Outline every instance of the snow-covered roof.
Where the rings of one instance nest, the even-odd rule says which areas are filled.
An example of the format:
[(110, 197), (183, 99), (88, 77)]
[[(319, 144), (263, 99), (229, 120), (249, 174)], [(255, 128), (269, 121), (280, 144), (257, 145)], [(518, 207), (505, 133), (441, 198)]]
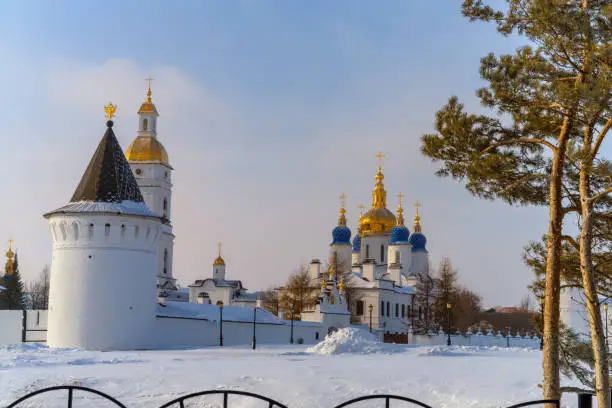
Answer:
[[(157, 312), (157, 316), (162, 317), (177, 317), (199, 319), (204, 319), (217, 322), (220, 316), (219, 309), (216, 305), (177, 302), (167, 301), (166, 306), (158, 305)], [(253, 318), (254, 309), (249, 307), (223, 306), (223, 321), (252, 322)], [(258, 308), (256, 316), (256, 323), (279, 324), (285, 324), (285, 322), (279, 319), (272, 313), (264, 309)]]
[(66, 205), (48, 213), (44, 216), (61, 213), (107, 213), (129, 215), (136, 215), (148, 217), (159, 217), (159, 215), (151, 211), (144, 202), (127, 201), (127, 200), (119, 203), (107, 202), (98, 202), (86, 201), (72, 202)]
[[(369, 281), (363, 278), (356, 273), (353, 272), (353, 278), (350, 282), (357, 288), (362, 288), (366, 289), (379, 288), (379, 286), (374, 282)], [(413, 294), (415, 289), (411, 286), (402, 286), (404, 287), (395, 286), (393, 290), (397, 293), (408, 294)]]
[(244, 289), (241, 280), (218, 280), (209, 278), (202, 280), (197, 280), (192, 284), (188, 287), (201, 287), (208, 281), (212, 281), (216, 287), (230, 287)]
[(396, 293), (409, 294), (413, 294), (414, 292), (414, 288), (409, 286), (405, 287), (395, 287), (394, 290)]

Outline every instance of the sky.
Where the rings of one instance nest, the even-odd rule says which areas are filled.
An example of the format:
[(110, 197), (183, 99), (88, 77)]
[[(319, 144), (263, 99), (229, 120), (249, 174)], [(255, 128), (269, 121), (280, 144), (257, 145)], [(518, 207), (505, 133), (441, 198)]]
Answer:
[(481, 110), (475, 91), (484, 84), (478, 74), (480, 58), (489, 53), (511, 53), (523, 40), (500, 36), (491, 25), (470, 22), (461, 16), (459, 3), (446, 0), (374, 2), (363, 0), (284, 2), (268, 0), (202, 1), (71, 1), (17, 0), (0, 2), (0, 103), (3, 185), (0, 206), (0, 240), (14, 238), (24, 279), (33, 279), (51, 259), (51, 238), (44, 214), (68, 202), (105, 130), (104, 105), (110, 100), (118, 106), (114, 130), (124, 150), (136, 136), (138, 108), (146, 95), (146, 77), (153, 76), (153, 99), (159, 111), (158, 137), (168, 151), (173, 171), (174, 273), (182, 286), (211, 275), (218, 242), (222, 242), (228, 279), (241, 279), (250, 291), (283, 283), (289, 274), (314, 258), (327, 259), (332, 230), (337, 222), (340, 194), (346, 193), (349, 226), (355, 233), (359, 204), (370, 205), (379, 150), (386, 155), (383, 163), (389, 208), (395, 210), (399, 191), (404, 194), (410, 230), (416, 200), (422, 202), (422, 225), (433, 266), (449, 256), (462, 284), (483, 296), (484, 305), (517, 305), (534, 276), (521, 260), (523, 246), (547, 232), (546, 209), (518, 207), (474, 198), (460, 182), (434, 176), (438, 166), (420, 153), (420, 136), (434, 131), (434, 114), (454, 94), (470, 109)]

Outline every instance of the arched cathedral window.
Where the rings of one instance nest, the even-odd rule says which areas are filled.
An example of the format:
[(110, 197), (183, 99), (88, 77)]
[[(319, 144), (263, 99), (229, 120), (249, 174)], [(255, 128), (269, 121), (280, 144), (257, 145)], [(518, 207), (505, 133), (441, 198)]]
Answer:
[(397, 251), (395, 253), (395, 263), (398, 264), (400, 263), (400, 253), (401, 252)]
[(168, 256), (168, 250), (166, 249), (164, 249), (163, 262), (163, 273), (166, 274), (167, 274), (167, 270)]
[(384, 263), (384, 249), (385, 251), (384, 245), (381, 245), (380, 251), (380, 255), (381, 263)]
[(148, 129), (148, 119), (144, 118), (146, 119), (143, 119), (143, 131), (147, 131)]
[(168, 205), (167, 198), (164, 198), (163, 203), (163, 217), (166, 217), (167, 219), (167, 215)]
[(370, 255), (369, 252), (369, 244), (366, 244), (365, 249), (365, 258), (368, 259)]

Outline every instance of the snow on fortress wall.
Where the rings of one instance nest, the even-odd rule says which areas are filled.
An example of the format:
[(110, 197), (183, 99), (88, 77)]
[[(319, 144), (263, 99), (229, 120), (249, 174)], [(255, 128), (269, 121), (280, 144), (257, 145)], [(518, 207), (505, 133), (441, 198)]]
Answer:
[[(155, 348), (190, 347), (215, 346), (219, 344), (220, 324), (220, 314), (217, 306), (205, 304), (194, 304), (175, 302), (168, 302), (166, 306), (159, 306), (155, 326)], [(253, 333), (253, 308), (226, 306), (223, 311), (223, 341), (226, 346), (251, 344)], [(291, 322), (279, 319), (267, 310), (258, 309), (256, 317), (257, 322), (255, 327), (257, 344), (289, 344), (291, 335)], [(327, 329), (323, 324), (297, 321), (294, 324), (293, 335), (295, 344), (300, 339), (306, 344), (313, 344), (324, 338), (327, 333)]]
[[(488, 347), (492, 346), (503, 347), (507, 347), (532, 348), (536, 349), (540, 347), (540, 339), (537, 337), (532, 338), (528, 337), (515, 336), (511, 335), (509, 339), (502, 335), (484, 334), (475, 334), (469, 335), (453, 334), (451, 337), (451, 344), (455, 346), (483, 346)], [(427, 335), (411, 335), (409, 338), (409, 343), (419, 345), (447, 345), (447, 335), (442, 333), (429, 336)]]
[[(24, 311), (20, 310), (0, 310), (0, 345), (15, 344), (22, 342), (24, 334), (26, 342), (46, 342), (47, 318), (48, 314), (46, 310), (26, 310), (24, 316)], [(23, 325), (25, 320), (25, 332)]]
[[(152, 348), (170, 348), (216, 346), (219, 344), (219, 329), (218, 308), (210, 305), (208, 311), (197, 315), (187, 317), (171, 316), (172, 313), (161, 314), (157, 316), (151, 344)], [(252, 340), (252, 309), (246, 308), (229, 307), (224, 315), (223, 328), (224, 345), (250, 345)], [(506, 347), (509, 342), (510, 347), (516, 347), (538, 349), (540, 344), (539, 338), (519, 337), (511, 336), (509, 340), (499, 335), (475, 334), (468, 336), (454, 334), (450, 336), (452, 345), (463, 346), (489, 346)], [(267, 311), (258, 311), (256, 331), (257, 344), (289, 344), (290, 334), (290, 321), (276, 320)], [(0, 310), (0, 345), (21, 343), (22, 338), (23, 312), (19, 310)], [(26, 314), (26, 340), (30, 342), (46, 342), (47, 311), (28, 310)], [(301, 338), (305, 344), (315, 344), (324, 339), (328, 329), (319, 323), (300, 322), (296, 321), (294, 325), (294, 342)], [(409, 344), (422, 345), (445, 345), (447, 340), (446, 334), (436, 334), (431, 336), (421, 335), (410, 335)], [(179, 304), (190, 309), (198, 309), (197, 305)], [(367, 327), (355, 325), (366, 332)], [(173, 302), (169, 302), (171, 308)]]

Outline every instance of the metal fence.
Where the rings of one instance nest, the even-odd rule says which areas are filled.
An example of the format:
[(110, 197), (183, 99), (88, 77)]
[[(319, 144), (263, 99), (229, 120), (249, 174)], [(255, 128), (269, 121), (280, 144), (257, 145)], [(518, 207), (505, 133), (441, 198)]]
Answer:
[[(228, 408), (242, 406), (240, 402), (232, 404), (244, 398), (248, 398), (267, 403), (268, 408), (288, 408), (288, 406), (265, 396), (249, 392), (229, 390), (209, 390), (186, 395), (163, 404), (158, 408), (168, 408), (174, 406), (185, 408), (187, 401), (206, 396), (220, 396), (222, 400), (222, 408)], [(10, 404), (6, 408), (19, 408), (22, 403), (37, 396), (61, 390), (66, 390), (66, 407), (72, 408), (75, 400), (75, 392), (80, 393), (78, 400), (84, 402), (83, 406), (92, 406), (91, 397), (102, 398), (120, 408), (127, 408), (126, 406), (114, 398), (100, 391), (86, 387), (65, 385), (46, 388), (29, 393)], [(390, 408), (392, 402), (407, 403), (423, 408), (434, 408), (426, 403), (403, 396), (384, 394), (380, 395), (371, 395), (358, 397), (335, 406), (334, 408), (343, 408), (358, 404), (364, 401), (378, 400), (382, 403), (378, 407)], [(560, 400), (535, 400), (510, 406), (506, 408), (519, 408), (538, 405), (551, 404), (556, 408), (560, 408)]]

